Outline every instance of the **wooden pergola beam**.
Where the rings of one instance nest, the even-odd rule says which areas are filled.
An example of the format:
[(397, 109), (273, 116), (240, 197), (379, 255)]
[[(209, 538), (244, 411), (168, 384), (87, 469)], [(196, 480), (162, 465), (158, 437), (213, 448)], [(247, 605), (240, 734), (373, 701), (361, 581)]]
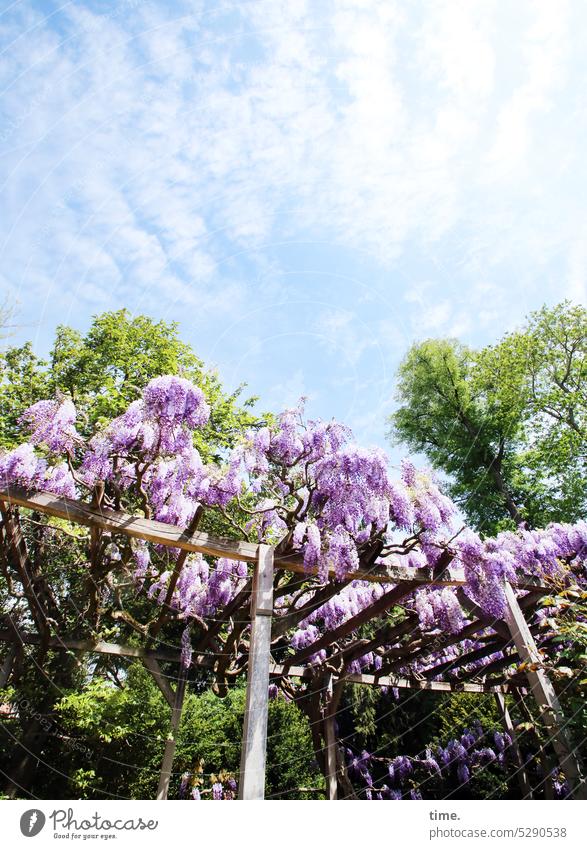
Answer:
[[(141, 660), (150, 658), (161, 661), (179, 662), (181, 658), (181, 651), (161, 648), (155, 649), (147, 649), (143, 647), (116, 644), (100, 640), (51, 637), (45, 642), (50, 649), (101, 654), (140, 659)], [(39, 645), (42, 639), (40, 635), (18, 630), (18, 640), (27, 645)], [(14, 632), (8, 629), (0, 629), (0, 642), (14, 643), (16, 639)], [(198, 665), (211, 668), (215, 658), (204, 656), (202, 660)]]
[[(403, 582), (382, 595), (379, 599), (331, 631), (321, 637), (313, 643), (300, 651), (291, 659), (291, 664), (297, 664), (302, 662), (323, 649), (327, 648), (334, 642), (345, 637), (370, 620), (383, 614), (418, 586), (415, 582)], [(286, 665), (290, 662), (288, 658)]]
[[(386, 675), (348, 673), (336, 679), (353, 684), (446, 692), (469, 692), (473, 693), (498, 692), (508, 693), (520, 688), (507, 685), (489, 685), (481, 683), (438, 681), (428, 681), (424, 679), (411, 679)], [(138, 659), (143, 662), (150, 659), (177, 663), (181, 663), (181, 651), (158, 649), (148, 650), (144, 648), (89, 640), (63, 639), (54, 637), (49, 640), (50, 648), (65, 651), (77, 651)], [(269, 673), (271, 677), (309, 678), (315, 675), (316, 669), (310, 666), (287, 666), (270, 662)], [(41, 640), (40, 635), (19, 631), (19, 640), (26, 645), (38, 645)], [(0, 630), (0, 642), (14, 643), (15, 639), (14, 634), (6, 630)], [(192, 664), (206, 668), (211, 668), (212, 664), (209, 660)]]
[[(224, 557), (254, 564), (257, 556), (257, 544), (213, 536), (203, 532), (188, 533), (185, 529), (158, 521), (90, 505), (81, 501), (53, 495), (48, 492), (30, 492), (14, 487), (9, 489), (0, 489), (0, 501), (33, 510), (85, 526), (124, 535), (169, 547), (206, 554), (215, 557)], [(440, 586), (461, 586), (467, 583), (463, 569), (450, 566), (439, 568), (411, 568), (398, 565), (389, 557), (372, 566), (364, 566), (345, 576), (344, 580), (364, 580), (387, 583), (413, 582), (417, 584)], [(318, 572), (317, 568), (309, 569), (305, 566), (301, 555), (297, 553), (275, 554), (274, 567), (309, 576)], [(516, 584), (517, 588), (548, 592), (548, 588), (532, 577), (520, 575)], [(450, 561), (452, 555), (445, 550), (446, 560)]]
[[(334, 681), (360, 685), (415, 690), (426, 690), (440, 692), (495, 693), (508, 694), (520, 689), (508, 683), (500, 684), (491, 684), (472, 682), (432, 681), (425, 679), (401, 677), (397, 676), (359, 673), (347, 673), (340, 676), (334, 676)], [(311, 680), (315, 676), (317, 671), (315, 667), (299, 666), (288, 667), (281, 664), (272, 664), (270, 668), (270, 676), (274, 678), (291, 677)], [(524, 688), (520, 688), (525, 693)]]
[(498, 639), (478, 648), (449, 660), (443, 662), (433, 667), (423, 670), (422, 674), (427, 678), (433, 678), (449, 670), (455, 671), (470, 663), (480, 660), (493, 654), (502, 651), (507, 647), (508, 643), (502, 639)]
[(561, 767), (569, 783), (573, 797), (579, 799), (587, 799), (587, 788), (578, 759), (567, 732), (567, 724), (554, 688), (543, 667), (543, 660), (511, 586), (506, 580), (504, 587), (507, 605), (506, 620), (520, 658), (526, 663), (525, 672), (533, 694), (544, 721), (550, 733), (550, 737)]

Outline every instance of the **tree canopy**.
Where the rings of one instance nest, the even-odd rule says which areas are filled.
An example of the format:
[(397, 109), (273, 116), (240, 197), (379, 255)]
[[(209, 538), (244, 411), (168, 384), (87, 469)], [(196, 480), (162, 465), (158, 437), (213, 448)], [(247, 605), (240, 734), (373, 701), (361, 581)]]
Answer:
[[(462, 472), (453, 455), (462, 450), (455, 436), (450, 452), (456, 484), (477, 499), (474, 484), (483, 485), (485, 474), (494, 482), (478, 514), (488, 516), (496, 531), (492, 537), (456, 525), (457, 508), (430, 474), (404, 461), (398, 477), (384, 453), (356, 444), (349, 429), (336, 421), (307, 420), (302, 406), (261, 421), (239, 406), (175, 336), (175, 327), (130, 319), (126, 313), (102, 316), (84, 338), (61, 328), (50, 364), (35, 360), (29, 346), (5, 353), (4, 401), (12, 412), (4, 435), (10, 446), (0, 454), (0, 584), (7, 625), (36, 631), (38, 648), (20, 649), (12, 678), (30, 707), (18, 713), (22, 729), (19, 745), (10, 750), (9, 793), (30, 787), (35, 761), (52, 748), (42, 719), (59, 717), (62, 738), (67, 728), (95, 737), (102, 715), (109, 717), (104, 742), (136, 732), (129, 716), (142, 692), (154, 715), (161, 714), (161, 699), (115, 654), (81, 662), (72, 653), (56, 653), (52, 637), (123, 641), (127, 645), (181, 646), (181, 662), (196, 690), (211, 684), (224, 699), (238, 687), (248, 660), (250, 580), (245, 563), (131, 538), (121, 525), (92, 524), (89, 530), (39, 507), (25, 494), (47, 489), (55, 498), (81, 498), (94, 509), (124, 511), (193, 532), (201, 524), (226, 536), (273, 545), (285, 565), (275, 571), (271, 655), (284, 664), (278, 688), (308, 715), (306, 726), (294, 711), (288, 718), (306, 749), (309, 731), (316, 761), (324, 769), (324, 674), (368, 672), (378, 677), (396, 669), (416, 681), (419, 675), (434, 679), (461, 663), (456, 680), (480, 674), (493, 662), (505, 675), (515, 664), (498, 623), (507, 613), (505, 586), (546, 581), (555, 594), (574, 591), (587, 557), (587, 523), (557, 522), (539, 530), (497, 531), (504, 520), (519, 521), (528, 509), (513, 485), (521, 447), (533, 425), (530, 404), (551, 405), (536, 379), (528, 381), (527, 352), (509, 369), (506, 354), (486, 351), (478, 355), (454, 343), (426, 343), (408, 354), (401, 391), (419, 386), (417, 418), (429, 419), (426, 438), (414, 430), (419, 450), (432, 446), (440, 468), (451, 432), (433, 429), (452, 415), (462, 439), (468, 437), (470, 452), (458, 454), (462, 466), (474, 456), (469, 479), (457, 476)], [(538, 612), (531, 592), (529, 611), (547, 653), (556, 651), (557, 626), (549, 615), (554, 600)], [(344, 696), (341, 703), (354, 710), (360, 702), (364, 708), (355, 733), (369, 736), (378, 701)], [(460, 567), (462, 587), (441, 586), (444, 573), (452, 560)], [(461, 777), (490, 755), (457, 756)], [(565, 428), (581, 427), (581, 413), (576, 404), (564, 408)], [(311, 678), (293, 682), (288, 666), (308, 662), (312, 668)], [(562, 421), (552, 431), (541, 423), (532, 446), (554, 439)], [(450, 764), (463, 743), (439, 747)], [(89, 766), (79, 766), (77, 786), (92, 781)], [(149, 375), (172, 362), (178, 373)], [(190, 767), (192, 787), (198, 790), (198, 765)], [(119, 340), (117, 321), (131, 323)], [(414, 753), (419, 769), (430, 757)], [(9, 493), (15, 489), (26, 496), (18, 502)], [(362, 778), (367, 759), (355, 766)]]
[(476, 351), (452, 339), (428, 340), (414, 345), (403, 360), (398, 375), (398, 408), (391, 418), (390, 438), (426, 455), (435, 469), (447, 475), (449, 491), (474, 526), (487, 532), (525, 522), (534, 527), (542, 527), (550, 521), (572, 521), (584, 516), (587, 500), (585, 427), (587, 422), (587, 313), (584, 308), (565, 303), (533, 313), (522, 329), (508, 334), (494, 345)]

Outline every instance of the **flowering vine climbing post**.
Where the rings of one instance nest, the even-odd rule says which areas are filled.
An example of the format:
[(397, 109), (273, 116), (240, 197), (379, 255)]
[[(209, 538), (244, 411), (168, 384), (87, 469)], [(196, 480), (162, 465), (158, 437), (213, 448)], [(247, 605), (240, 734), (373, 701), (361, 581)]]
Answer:
[(274, 552), (272, 547), (267, 545), (259, 545), (257, 562), (255, 566), (251, 599), (251, 630), (247, 687), (242, 746), (239, 788), (239, 799), (264, 799), (266, 757), (271, 631), (273, 608), (273, 592)]

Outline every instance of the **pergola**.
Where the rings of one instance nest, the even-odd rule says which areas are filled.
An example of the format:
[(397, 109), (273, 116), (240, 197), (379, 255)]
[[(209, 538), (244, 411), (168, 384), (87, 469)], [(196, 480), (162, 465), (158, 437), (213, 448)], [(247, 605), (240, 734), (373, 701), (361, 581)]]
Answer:
[[(10, 644), (12, 653), (22, 645), (43, 645), (50, 649), (139, 658), (153, 676), (171, 708), (170, 734), (165, 746), (157, 799), (167, 797), (186, 684), (186, 671), (181, 665), (174, 688), (161, 670), (160, 661), (180, 664), (180, 652), (161, 646), (158, 636), (182, 567), (190, 552), (242, 561), (252, 566), (243, 587), (217, 616), (194, 648), (192, 663), (211, 672), (220, 691), (246, 672), (247, 682), (239, 787), (240, 799), (264, 799), (269, 682), (296, 678), (306, 682), (305, 709), (310, 718), (315, 748), (323, 751), (329, 799), (352, 792), (336, 735), (334, 719), (345, 683), (447, 692), (493, 693), (506, 728), (512, 738), (522, 793), (527, 798), (532, 793), (505, 700), (506, 693), (519, 699), (530, 691), (535, 699), (558, 760), (575, 798), (587, 798), (584, 778), (565, 729), (565, 720), (555, 691), (543, 667), (538, 630), (531, 622), (537, 603), (552, 589), (531, 576), (520, 577), (515, 585), (505, 584), (507, 607), (505, 621), (495, 621), (468, 599), (461, 588), (466, 583), (463, 570), (454, 566), (452, 552), (448, 543), (435, 569), (401, 567), (387, 561), (361, 565), (359, 570), (321, 585), (305, 567), (301, 557), (273, 546), (215, 537), (197, 530), (197, 520), (189, 530), (42, 492), (32, 493), (12, 488), (0, 491), (2, 542), (26, 592), (36, 596), (35, 576), (30, 574), (19, 525), (14, 520), (13, 508), (24, 508), (91, 528), (91, 532), (122, 535), (179, 550), (160, 617), (150, 630), (142, 647), (109, 643), (96, 638), (80, 639), (67, 634), (24, 631), (8, 619), (0, 632), (0, 640)], [(284, 652), (286, 634), (318, 606), (332, 598), (353, 580), (376, 581), (389, 587), (377, 600), (294, 655)], [(415, 589), (425, 586), (454, 586), (471, 621), (457, 634), (428, 634), (419, 630), (417, 617), (400, 606)], [(474, 637), (482, 645), (417, 673), (409, 671), (412, 664), (441, 649), (456, 646)], [(314, 580), (314, 594), (300, 605), (277, 610), (275, 603), (299, 584), (301, 575), (306, 583)], [(375, 674), (353, 674), (348, 665), (371, 650), (379, 653), (383, 664)], [(356, 634), (362, 625), (377, 621), (375, 635), (363, 639)], [(221, 654), (207, 651), (225, 628), (227, 633)], [(10, 673), (11, 655), (0, 672), (0, 685), (4, 685)], [(501, 657), (478, 668), (469, 666), (499, 652)], [(508, 673), (508, 668), (523, 661), (523, 672)], [(318, 663), (314, 655), (324, 650), (328, 655)], [(248, 643), (241, 636), (250, 623)], [(393, 620), (385, 616), (394, 609)]]

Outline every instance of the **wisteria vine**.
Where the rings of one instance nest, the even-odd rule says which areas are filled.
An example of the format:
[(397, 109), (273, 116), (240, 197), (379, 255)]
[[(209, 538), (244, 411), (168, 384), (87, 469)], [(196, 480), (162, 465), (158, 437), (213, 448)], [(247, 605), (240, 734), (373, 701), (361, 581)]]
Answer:
[[(317, 587), (331, 581), (347, 581), (359, 570), (403, 566), (409, 570), (437, 565), (444, 554), (465, 570), (467, 597), (493, 620), (504, 617), (504, 580), (515, 582), (520, 574), (561, 582), (585, 572), (587, 523), (554, 524), (543, 530), (520, 529), (485, 539), (472, 530), (458, 526), (458, 509), (442, 491), (431, 472), (419, 470), (407, 459), (395, 476), (383, 451), (356, 446), (348, 428), (336, 422), (305, 420), (302, 408), (284, 411), (273, 423), (247, 433), (222, 464), (204, 463), (194, 443), (194, 434), (207, 423), (211, 411), (201, 389), (182, 377), (166, 376), (151, 380), (141, 396), (126, 411), (86, 440), (78, 433), (76, 408), (70, 399), (42, 400), (28, 409), (22, 420), (30, 439), (0, 456), (0, 486), (49, 491), (59, 496), (86, 499), (97, 505), (136, 512), (176, 526), (188, 527), (202, 507), (219, 512), (237, 536), (275, 544), (280, 552), (300, 555), (309, 573), (315, 574), (314, 585), (278, 598), (276, 616), (304, 607)], [(169, 603), (186, 625), (182, 645), (184, 662), (191, 661), (190, 624), (215, 615), (241, 591), (247, 576), (244, 565), (224, 558), (212, 565), (200, 555), (187, 556)], [(323, 633), (346, 621), (390, 589), (388, 584), (357, 579), (303, 617), (288, 636), (293, 651), (310, 645)], [(458, 634), (470, 620), (453, 587), (417, 589), (404, 603), (417, 616), (422, 632)], [(132, 542), (133, 580), (151, 599), (164, 604), (178, 551), (167, 550), (163, 558), (157, 547), (143, 542)], [(375, 651), (353, 661), (349, 670), (378, 669), (382, 659)], [(474, 641), (437, 652), (436, 663), (480, 644)], [(113, 541), (103, 553), (113, 565), (126, 560)], [(324, 661), (324, 650), (311, 659)]]

